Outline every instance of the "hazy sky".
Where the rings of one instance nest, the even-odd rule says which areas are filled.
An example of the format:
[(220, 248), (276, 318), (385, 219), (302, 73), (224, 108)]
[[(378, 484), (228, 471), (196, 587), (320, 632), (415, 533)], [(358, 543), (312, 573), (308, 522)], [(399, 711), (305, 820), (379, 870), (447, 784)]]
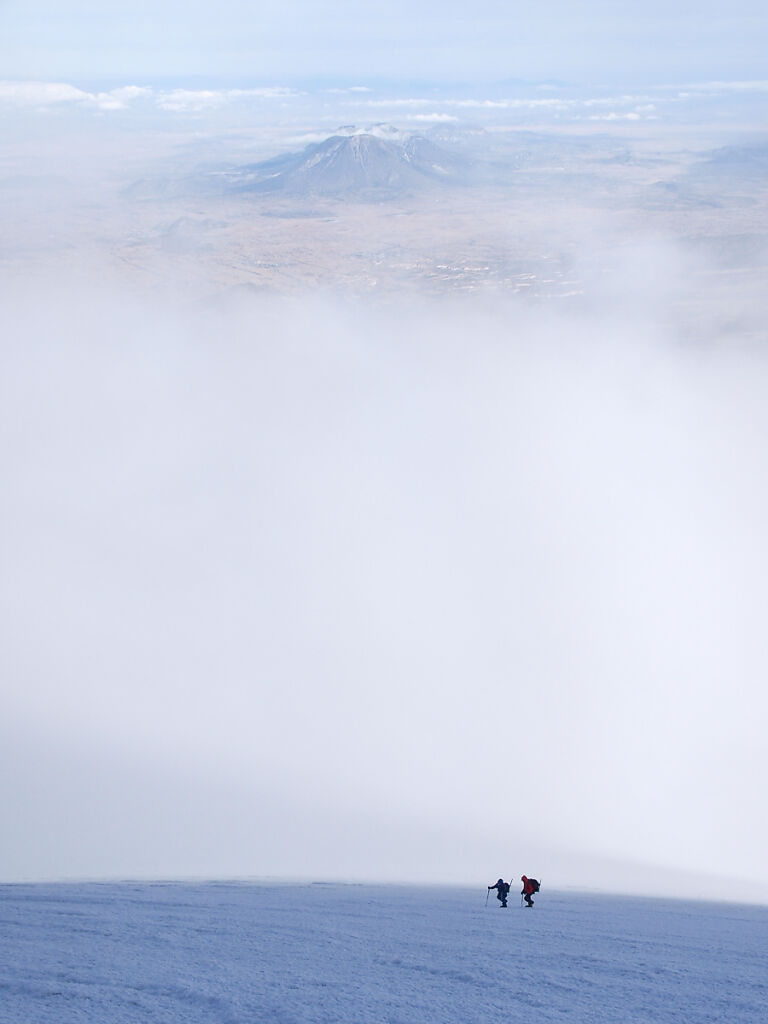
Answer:
[(199, 75), (260, 81), (322, 75), (334, 78), (385, 76), (452, 79), (564, 78), (580, 81), (678, 81), (719, 78), (764, 78), (768, 32), (765, 5), (757, 0), (736, 0), (732, 3), (647, 0), (618, 4), (605, 0), (574, 4), (566, 0), (548, 0), (535, 4), (513, 0), (481, 0), (471, 5), (455, 0), (395, 0), (374, 6), (351, 2), (221, 0), (218, 4), (171, 0), (112, 0), (108, 3), (85, 0), (64, 4), (53, 1), (0, 0), (0, 57), (5, 78), (55, 78), (192, 76)]

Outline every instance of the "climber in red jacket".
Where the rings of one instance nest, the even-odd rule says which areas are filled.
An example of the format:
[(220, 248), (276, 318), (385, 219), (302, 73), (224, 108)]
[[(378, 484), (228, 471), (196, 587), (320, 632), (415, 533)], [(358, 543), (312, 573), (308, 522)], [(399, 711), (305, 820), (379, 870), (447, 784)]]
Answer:
[(532, 898), (532, 894), (539, 892), (540, 884), (537, 880), (523, 875), (521, 879), (523, 886), (521, 893), (525, 900), (527, 907), (531, 907), (535, 904)]

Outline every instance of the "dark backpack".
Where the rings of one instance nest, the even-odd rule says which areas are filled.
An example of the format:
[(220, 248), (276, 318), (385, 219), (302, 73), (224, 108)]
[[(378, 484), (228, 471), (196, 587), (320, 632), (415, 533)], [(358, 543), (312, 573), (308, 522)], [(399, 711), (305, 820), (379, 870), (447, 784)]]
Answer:
[(529, 879), (528, 881), (530, 886), (533, 893), (538, 893), (540, 890), (540, 883), (535, 879)]

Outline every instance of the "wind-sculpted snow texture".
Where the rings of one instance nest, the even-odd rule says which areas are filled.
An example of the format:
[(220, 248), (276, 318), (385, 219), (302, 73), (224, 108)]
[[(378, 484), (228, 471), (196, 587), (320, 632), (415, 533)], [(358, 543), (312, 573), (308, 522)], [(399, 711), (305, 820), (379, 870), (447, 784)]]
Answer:
[(533, 910), (484, 904), (485, 890), (416, 889), (354, 885), (126, 884), (18, 885), (0, 887), (0, 934), (4, 951), (0, 974), (1, 1019), (10, 1024), (309, 1024), (418, 1024), (422, 1022), (623, 1022), (764, 1022), (768, 997), (764, 958), (768, 933), (768, 909), (724, 904), (701, 904), (542, 892)]

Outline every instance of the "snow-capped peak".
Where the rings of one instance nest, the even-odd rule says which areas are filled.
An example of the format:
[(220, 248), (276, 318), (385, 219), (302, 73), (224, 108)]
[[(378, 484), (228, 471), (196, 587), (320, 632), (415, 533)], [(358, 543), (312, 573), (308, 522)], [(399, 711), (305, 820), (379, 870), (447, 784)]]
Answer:
[(368, 135), (388, 141), (403, 143), (412, 137), (412, 133), (403, 131), (390, 124), (377, 124), (370, 126), (364, 126), (348, 125), (338, 128), (333, 134), (339, 136), (343, 136), (350, 137), (362, 135)]

